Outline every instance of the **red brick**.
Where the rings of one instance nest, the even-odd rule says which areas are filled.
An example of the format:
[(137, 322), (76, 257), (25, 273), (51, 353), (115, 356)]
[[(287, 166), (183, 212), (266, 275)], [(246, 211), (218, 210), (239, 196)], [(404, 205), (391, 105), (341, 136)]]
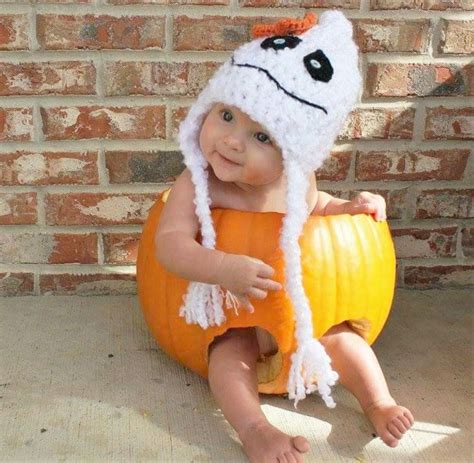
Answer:
[(474, 49), (474, 21), (458, 21), (441, 19), (441, 39), (438, 48), (438, 53), (451, 54), (471, 54)]
[(111, 274), (93, 273), (95, 274), (78, 274), (65, 273), (61, 274), (46, 274), (40, 275), (40, 294), (45, 295), (107, 295), (136, 294), (136, 280), (135, 275), (119, 273)]
[(135, 193), (123, 194), (91, 193), (62, 193), (58, 194), (49, 194), (45, 196), (46, 221), (47, 225), (100, 225), (123, 224), (143, 224), (148, 215), (148, 211), (158, 197), (160, 193), (139, 194)]
[(452, 139), (450, 140), (463, 139), (470, 140), (474, 139), (474, 108), (470, 107), (462, 108), (446, 108), (442, 106), (440, 107), (426, 108), (425, 132), (423, 136), (427, 139)]
[(55, 264), (72, 263), (89, 264), (98, 262), (97, 253), (97, 235), (92, 233), (86, 234), (71, 234), (57, 233), (53, 234), (41, 233), (36, 234), (30, 233), (0, 233), (0, 249), (6, 250), (0, 256), (2, 263), (37, 263)]
[(364, 97), (376, 97), (383, 96), (387, 97), (410, 96), (460, 96), (469, 94), (467, 72), (457, 65), (429, 64), (376, 63), (369, 63), (367, 71), (366, 87), (364, 91)]
[(64, 107), (41, 108), (41, 113), (43, 120), (43, 127), (46, 140), (90, 139), (94, 138), (105, 139), (138, 139), (165, 138), (165, 106), (122, 107), (78, 106)]
[(356, 157), (356, 167), (355, 174), (357, 180), (365, 181), (374, 180), (458, 180), (463, 178), (466, 165), (471, 151), (469, 150), (454, 149), (452, 150), (407, 151), (401, 152), (373, 151), (367, 153), (357, 152)]
[(292, 7), (317, 8), (332, 8), (334, 7), (350, 9), (356, 9), (360, 8), (360, 0), (239, 0), (239, 5), (245, 7), (283, 7), (288, 8)]
[(456, 257), (456, 235), (457, 227), (447, 227), (436, 229), (421, 229), (417, 228), (403, 229), (392, 229), (391, 232), (394, 240), (396, 251), (396, 255), (398, 259), (405, 258), (427, 258), (452, 257)]
[(462, 229), (461, 234), (461, 240), (462, 252), (464, 257), (474, 257), (474, 227), (469, 227), (471, 228), (466, 228)]
[(189, 110), (188, 106), (177, 107), (172, 108), (171, 121), (171, 135), (173, 140), (177, 142), (178, 138), (179, 126), (186, 116)]
[(37, 220), (37, 194), (33, 192), (27, 192), (23, 193), (0, 193), (0, 225), (19, 225), (36, 224)]
[(0, 95), (33, 95), (56, 94), (70, 95), (79, 94), (95, 94), (96, 71), (94, 65), (89, 62), (66, 61), (64, 62), (26, 63), (18, 64), (0, 63)]
[(415, 108), (371, 108), (369, 109), (357, 109), (352, 112), (346, 120), (343, 128), (338, 138), (341, 140), (352, 139), (412, 139), (415, 113)]
[(205, 16), (201, 19), (184, 16), (176, 16), (173, 22), (173, 48), (178, 51), (189, 50), (205, 50), (228, 51), (233, 50), (242, 44), (251, 40), (251, 30), (253, 25), (257, 23), (271, 23), (275, 21), (275, 18), (263, 17), (238, 17), (216, 16)]
[(351, 163), (352, 151), (348, 151), (346, 152), (332, 152), (330, 157), (324, 161), (323, 165), (317, 172), (317, 179), (320, 180), (337, 181), (341, 181), (346, 179), (348, 175)]
[(405, 276), (404, 280), (406, 285), (414, 288), (423, 289), (449, 287), (468, 287), (473, 285), (474, 277), (474, 265), (456, 265), (434, 266), (420, 266), (409, 266), (405, 267)]
[(14, 153), (0, 154), (0, 185), (37, 185), (60, 184), (99, 184), (97, 162), (98, 155), (97, 151), (73, 152), (32, 152), (18, 151)]
[(123, 265), (136, 264), (139, 243), (141, 234), (139, 233), (109, 233), (103, 234), (104, 250), (104, 262), (107, 264), (119, 264)]
[(31, 108), (8, 108), (0, 108), (0, 141), (10, 142), (19, 141), (31, 141), (33, 137), (33, 114)]
[(34, 277), (33, 273), (23, 272), (10, 272), (6, 273), (0, 273), (0, 297), (11, 296), (27, 296), (34, 295)]
[(77, 4), (75, 3), (84, 4), (89, 4), (93, 3), (93, 0), (35, 0), (35, 3), (40, 4)]
[(197, 96), (220, 65), (220, 63), (210, 62), (197, 63), (181, 62), (113, 62), (106, 64), (106, 94), (112, 96), (132, 95), (136, 94), (143, 95), (176, 96)]
[(423, 219), (428, 218), (444, 217), (451, 218), (468, 218), (473, 216), (474, 189), (462, 189), (458, 190), (450, 189), (441, 189), (439, 190), (428, 190), (421, 192), (417, 199), (415, 218)]
[(0, 50), (26, 50), (29, 48), (28, 29), (28, 16), (21, 14), (0, 14)]
[(474, 96), (474, 64), (469, 64), (464, 67), (464, 70), (466, 74), (467, 78), (468, 85), (469, 91), (469, 96)]
[(391, 9), (411, 9), (416, 10), (420, 9), (425, 10), (438, 10), (457, 9), (470, 10), (474, 9), (474, 5), (471, 0), (371, 0), (370, 9), (375, 10), (382, 9), (380, 10)]
[(106, 159), (106, 166), (109, 172), (110, 183), (164, 183), (173, 182), (179, 175), (184, 170), (184, 166), (181, 153), (178, 151), (135, 152), (129, 151), (109, 151), (105, 153)]
[(116, 17), (105, 15), (68, 15), (40, 14), (37, 18), (38, 41), (43, 49), (130, 49), (163, 48), (165, 44), (165, 17), (127, 16)]
[(430, 36), (430, 23), (429, 19), (411, 20), (364, 19), (354, 19), (354, 35), (361, 52), (410, 52), (427, 53), (428, 51)]
[(190, 5), (228, 5), (230, 0), (105, 0), (106, 4), (122, 5), (141, 4), (151, 4), (166, 5), (183, 5), (181, 6)]

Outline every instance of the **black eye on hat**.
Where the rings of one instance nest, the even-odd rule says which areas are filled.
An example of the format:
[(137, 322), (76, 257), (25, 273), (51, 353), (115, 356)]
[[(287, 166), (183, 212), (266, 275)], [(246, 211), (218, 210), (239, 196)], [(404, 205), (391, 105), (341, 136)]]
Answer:
[(333, 73), (333, 69), (331, 63), (322, 50), (319, 49), (309, 54), (304, 57), (304, 63), (307, 70), (313, 79), (324, 82), (328, 82), (331, 80)]
[(294, 49), (301, 41), (301, 39), (295, 36), (289, 35), (283, 36), (274, 36), (266, 38), (261, 44), (262, 49), (268, 49), (270, 48), (276, 50), (280, 50), (285, 48), (289, 48)]

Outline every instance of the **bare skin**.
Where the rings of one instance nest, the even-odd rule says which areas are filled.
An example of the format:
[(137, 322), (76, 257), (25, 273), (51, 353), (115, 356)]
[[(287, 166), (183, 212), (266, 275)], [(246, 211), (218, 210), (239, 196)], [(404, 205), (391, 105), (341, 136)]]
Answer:
[[(225, 417), (237, 432), (250, 462), (304, 462), (303, 456), (310, 448), (309, 442), (302, 436), (290, 436), (280, 431), (270, 424), (262, 412), (258, 398), (256, 364), (260, 354), (260, 350), (254, 328), (231, 330), (214, 341), (209, 350), (209, 381), (211, 390)], [(358, 400), (364, 412), (373, 425), (378, 435), (387, 446), (395, 447), (404, 434), (415, 422), (410, 410), (396, 404), (389, 391), (381, 369), (373, 351), (363, 338), (353, 331), (348, 324), (344, 323), (330, 329), (320, 340), (332, 360), (334, 368), (340, 376), (340, 383), (350, 391)]]
[[(264, 128), (236, 108), (217, 103), (205, 119), (200, 134), (200, 146), (209, 166), (209, 190), (212, 206), (258, 212), (286, 212), (285, 195), (286, 187), (280, 151)], [(229, 331), (215, 340), (209, 350), (209, 379), (211, 390), (225, 417), (237, 432), (250, 461), (257, 463), (275, 462), (282, 463), (302, 462), (304, 453), (309, 450), (309, 443), (303, 436), (290, 436), (278, 430), (267, 421), (260, 407), (258, 395), (256, 365), (260, 354), (268, 353), (269, 344), (262, 341), (260, 332), (258, 337), (254, 327)], [(199, 227), (192, 200), (195, 188), (183, 177), (176, 182), (160, 221), (162, 250), (160, 257), (170, 265), (170, 271), (181, 271), (180, 276), (195, 281), (211, 282), (229, 290), (245, 305), (250, 303), (250, 299), (264, 299), (268, 292), (281, 289), (280, 284), (272, 279), (273, 269), (265, 263), (246, 256), (219, 253), (202, 255), (209, 264), (203, 267), (207, 277), (206, 268), (219, 268), (214, 281), (198, 280), (196, 267), (187, 254), (193, 252), (194, 238)], [(389, 391), (379, 364), (370, 346), (345, 323), (332, 328), (320, 340), (332, 360), (333, 368), (339, 373), (340, 383), (353, 393), (378, 434), (387, 445), (394, 447), (414, 422), (410, 411), (396, 404)], [(308, 174), (309, 186), (306, 201), (313, 215), (369, 213), (377, 220), (385, 220), (385, 202), (381, 196), (364, 191), (351, 201), (343, 200), (317, 190), (314, 174)], [(168, 249), (173, 251), (166, 259)], [(174, 203), (174, 196), (181, 199)], [(183, 257), (179, 259), (181, 248)]]
[(282, 462), (303, 462), (302, 455), (310, 449), (309, 442), (302, 436), (292, 437), (280, 431), (269, 423), (262, 411), (260, 406), (257, 388), (257, 372), (256, 367), (260, 352), (254, 328), (234, 329), (227, 332), (212, 343), (209, 350), (209, 372), (208, 377), (211, 390), (225, 417), (236, 431), (242, 443), (245, 452), (252, 463)]

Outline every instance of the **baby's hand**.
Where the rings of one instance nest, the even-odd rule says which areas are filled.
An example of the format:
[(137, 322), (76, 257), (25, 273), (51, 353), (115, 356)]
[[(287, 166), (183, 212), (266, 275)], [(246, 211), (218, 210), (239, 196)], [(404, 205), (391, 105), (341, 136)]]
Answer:
[(386, 220), (386, 204), (384, 198), (379, 195), (365, 191), (360, 193), (351, 201), (344, 204), (344, 212), (352, 215), (362, 213), (368, 213), (374, 216), (376, 221)]
[(282, 284), (269, 278), (275, 273), (273, 268), (262, 261), (258, 259), (244, 255), (229, 254), (225, 254), (220, 266), (218, 273), (220, 286), (228, 290), (238, 298), (249, 308), (253, 308), (248, 299), (248, 298), (265, 299), (269, 291), (276, 291), (282, 289)]

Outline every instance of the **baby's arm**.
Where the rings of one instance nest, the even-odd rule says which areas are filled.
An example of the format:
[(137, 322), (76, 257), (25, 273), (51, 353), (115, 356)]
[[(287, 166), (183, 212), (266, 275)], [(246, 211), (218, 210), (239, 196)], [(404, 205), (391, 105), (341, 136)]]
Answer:
[(199, 222), (195, 213), (194, 196), (194, 187), (189, 170), (185, 169), (176, 181), (169, 195), (161, 214), (155, 237), (156, 258), (164, 268), (184, 279), (218, 285), (217, 274), (225, 254), (224, 252), (203, 247), (195, 240), (199, 229)]
[(162, 211), (155, 238), (156, 257), (162, 266), (169, 271), (187, 280), (219, 285), (233, 293), (248, 305), (248, 297), (263, 299), (267, 296), (267, 291), (281, 289), (281, 284), (271, 279), (274, 269), (260, 260), (249, 256), (225, 253), (221, 251), (203, 247), (195, 240), (199, 229), (199, 222), (195, 213), (194, 196), (194, 187), (189, 170), (185, 169), (176, 181)]
[(318, 191), (318, 200), (315, 208), (312, 214), (316, 215), (359, 214), (365, 213), (373, 215), (376, 220), (386, 220), (386, 206), (384, 198), (382, 196), (365, 191), (358, 194), (355, 198), (350, 201), (336, 198), (322, 191)]

